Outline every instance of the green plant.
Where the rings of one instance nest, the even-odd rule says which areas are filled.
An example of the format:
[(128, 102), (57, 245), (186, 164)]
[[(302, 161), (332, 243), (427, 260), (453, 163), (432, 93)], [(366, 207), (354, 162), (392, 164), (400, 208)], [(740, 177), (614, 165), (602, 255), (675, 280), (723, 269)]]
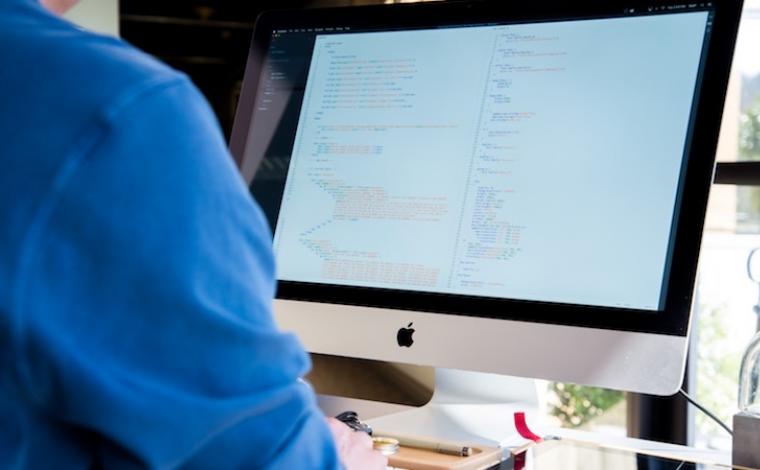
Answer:
[(578, 428), (591, 420), (601, 415), (624, 399), (624, 393), (619, 391), (561, 383), (551, 383), (550, 388), (557, 400), (551, 407), (551, 414), (559, 418), (564, 427)]
[(740, 117), (739, 148), (741, 160), (760, 160), (760, 96), (758, 96), (753, 103)]
[[(731, 320), (724, 306), (701, 305), (699, 309), (698, 329), (699, 341), (697, 364), (697, 399), (705, 406), (714, 412), (724, 421), (730, 421), (731, 415), (735, 412), (738, 383), (739, 367), (743, 346), (730, 339), (725, 325)], [(701, 434), (710, 435), (722, 435), (723, 431), (713, 421), (702, 414), (696, 414), (697, 426)]]
[[(760, 95), (755, 100), (740, 117), (739, 144), (739, 159), (746, 161), (760, 161)], [(756, 187), (738, 187), (737, 192), (737, 221), (741, 232), (756, 232), (760, 226), (760, 190)]]

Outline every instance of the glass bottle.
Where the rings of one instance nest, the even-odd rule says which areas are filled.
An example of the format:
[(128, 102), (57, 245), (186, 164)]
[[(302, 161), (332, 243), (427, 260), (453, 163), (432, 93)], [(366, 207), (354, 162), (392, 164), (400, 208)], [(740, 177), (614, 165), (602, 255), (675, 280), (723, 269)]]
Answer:
[(740, 411), (760, 417), (760, 332), (758, 332), (751, 341), (744, 354), (741, 364), (739, 383), (738, 406)]

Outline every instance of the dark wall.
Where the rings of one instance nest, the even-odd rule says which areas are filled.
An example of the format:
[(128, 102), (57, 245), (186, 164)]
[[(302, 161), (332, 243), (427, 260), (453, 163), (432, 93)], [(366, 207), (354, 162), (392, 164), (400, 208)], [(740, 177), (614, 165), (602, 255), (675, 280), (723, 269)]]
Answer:
[(153, 0), (122, 0), (120, 6), (120, 23), (122, 37), (129, 42), (172, 66), (188, 74), (209, 100), (228, 138), (230, 133), (255, 19), (260, 12), (268, 9), (301, 8), (328, 6), (340, 6), (359, 3), (373, 3), (366, 0), (359, 2), (347, 0), (226, 0), (204, 0), (157, 2)]

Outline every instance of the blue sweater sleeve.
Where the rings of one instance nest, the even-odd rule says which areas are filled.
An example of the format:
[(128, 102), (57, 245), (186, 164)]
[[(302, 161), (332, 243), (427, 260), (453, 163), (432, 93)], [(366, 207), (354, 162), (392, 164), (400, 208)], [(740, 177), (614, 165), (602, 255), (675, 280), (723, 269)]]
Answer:
[(64, 425), (87, 431), (99, 460), (108, 467), (195, 468), (338, 468), (335, 447), (310, 390), (297, 379), (309, 369), (308, 359), (295, 337), (278, 331), (270, 314), (275, 285), (271, 240), (267, 224), (234, 167), (212, 113), (196, 89), (183, 78), (175, 77), (131, 91), (95, 120), (55, 182), (53, 192), (39, 212), (23, 252), (17, 299), (21, 323), (22, 383), (37, 408)]

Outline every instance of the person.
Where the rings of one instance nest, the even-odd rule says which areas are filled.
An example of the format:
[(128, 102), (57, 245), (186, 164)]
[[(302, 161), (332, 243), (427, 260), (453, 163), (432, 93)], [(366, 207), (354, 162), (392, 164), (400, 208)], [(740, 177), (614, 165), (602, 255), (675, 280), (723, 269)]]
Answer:
[(118, 40), (84, 32), (59, 17), (75, 0), (5, 0), (0, 3), (0, 84), (3, 93), (0, 134), (0, 380), (0, 468), (289, 468), (385, 468), (385, 458), (372, 450), (370, 438), (320, 414), (311, 389), (299, 379), (309, 368), (308, 358), (295, 337), (277, 330), (270, 313), (275, 284), (270, 230), (236, 170), (212, 112), (188, 78)]

